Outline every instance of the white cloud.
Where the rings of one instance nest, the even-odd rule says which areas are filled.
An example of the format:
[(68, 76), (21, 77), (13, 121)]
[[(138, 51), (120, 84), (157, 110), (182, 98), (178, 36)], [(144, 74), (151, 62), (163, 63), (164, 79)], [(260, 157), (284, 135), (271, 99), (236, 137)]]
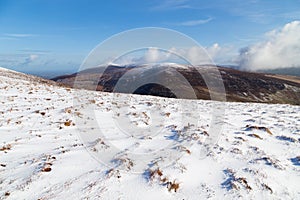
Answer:
[(273, 69), (293, 67), (300, 67), (300, 21), (294, 21), (287, 24), (282, 28), (278, 30), (274, 30), (266, 34), (266, 40), (245, 48), (240, 51), (239, 62), (240, 66), (245, 69), (251, 70), (268, 69)]
[(213, 58), (214, 58), (219, 54), (222, 49), (219, 45), (220, 44), (216, 43), (214, 44), (210, 47), (206, 48), (207, 51), (209, 55)]
[(52, 52), (48, 50), (38, 49), (34, 49), (24, 48), (26, 49), (22, 49), (18, 50), (19, 52), (31, 54), (37, 54), (39, 55), (52, 53)]
[(9, 37), (5, 37), (7, 36), (3, 37), (1, 35), (0, 40), (17, 40), (17, 38)]
[(189, 61), (193, 64), (205, 64), (220, 63), (221, 60), (227, 59), (228, 55), (232, 52), (231, 48), (223, 48), (218, 44), (216, 43), (211, 46), (202, 48), (197, 46), (188, 48), (177, 48), (173, 47), (168, 50), (162, 50), (157, 48), (151, 47), (139, 53), (135, 52), (130, 53), (120, 57), (116, 60), (110, 59), (108, 63), (113, 63), (121, 65), (135, 64), (156, 63), (169, 62), (182, 63), (187, 64)]
[(26, 58), (25, 59), (25, 60), (18, 65), (25, 66), (26, 66), (32, 63), (39, 58), (39, 56), (35, 54), (31, 54)]
[(39, 59), (39, 55), (35, 54), (0, 54), (0, 65), (5, 67), (12, 68), (10, 67), (24, 66), (28, 66), (33, 63), (37, 61)]
[(161, 11), (168, 10), (176, 10), (181, 9), (190, 8), (189, 1), (190, 0), (161, 0), (159, 4), (151, 8), (151, 10), (157, 10)]
[(209, 19), (205, 19), (195, 20), (187, 21), (179, 23), (175, 24), (177, 25), (182, 26), (195, 26), (204, 24), (208, 23), (214, 19), (212, 18), (207, 18)]
[(173, 52), (177, 53), (181, 55), (186, 59), (193, 64), (200, 64), (211, 63), (210, 57), (207, 54), (207, 50), (203, 48), (200, 48), (196, 46), (186, 49), (173, 49)]
[(70, 73), (76, 70), (82, 61), (84, 55), (80, 56), (77, 54), (41, 54), (35, 53), (27, 54), (23, 53), (13, 54), (0, 54), (0, 66), (6, 68), (24, 72), (28, 73), (35, 72), (40, 72), (55, 71), (65, 73)]
[(3, 34), (4, 36), (16, 38), (20, 38), (33, 37), (37, 36), (39, 35), (33, 34), (19, 34), (13, 33), (9, 33), (7, 34)]
[(156, 63), (165, 62), (171, 59), (172, 59), (172, 52), (159, 49), (154, 47), (151, 47), (146, 49), (142, 49), (139, 51), (134, 51), (118, 58), (116, 60), (112, 58), (113, 59), (108, 59), (108, 63), (112, 63), (122, 65), (137, 64)]
[(145, 63), (149, 63), (162, 62), (167, 60), (172, 56), (170, 52), (163, 51), (159, 49), (152, 47), (148, 49), (143, 57), (144, 58), (142, 58)]
[(157, 62), (162, 59), (160, 53), (159, 49), (155, 48), (149, 48), (148, 51), (147, 50), (144, 56), (144, 58), (145, 62), (150, 63)]
[(30, 56), (29, 54), (29, 60), (32, 61), (36, 60), (39, 56), (35, 54), (31, 54)]
[(217, 43), (214, 44), (210, 46), (201, 48), (197, 47), (192, 47), (188, 49), (179, 49), (171, 50), (178, 53), (185, 56), (184, 57), (190, 61), (195, 64), (222, 64), (230, 62), (230, 63), (233, 62), (228, 59), (234, 56), (235, 55), (236, 56), (235, 50), (233, 47), (229, 46), (222, 46), (222, 47)]

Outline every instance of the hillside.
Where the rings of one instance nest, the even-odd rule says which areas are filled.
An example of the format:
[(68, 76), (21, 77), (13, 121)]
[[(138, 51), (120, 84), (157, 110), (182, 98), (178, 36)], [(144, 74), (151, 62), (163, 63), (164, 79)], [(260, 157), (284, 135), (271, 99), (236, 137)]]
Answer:
[[(186, 85), (179, 77), (176, 73), (180, 73), (189, 83), (192, 87), (198, 99), (211, 100), (210, 93), (202, 75), (207, 73), (208, 66), (199, 66), (195, 68), (183, 65), (166, 64), (139, 66), (134, 65), (126, 66), (118, 66), (112, 65), (107, 67), (103, 74), (100, 67), (86, 70), (70, 75), (57, 77), (52, 80), (68, 85), (72, 87), (77, 77), (76, 85), (81, 85), (83, 88), (101, 91), (112, 92), (119, 81), (122, 77), (123, 88), (127, 88), (126, 84), (133, 82), (134, 80), (138, 81), (146, 78), (151, 79), (155, 78), (156, 80), (174, 82), (178, 90), (182, 91), (186, 91)], [(300, 83), (297, 77), (281, 75), (274, 75), (261, 73), (245, 72), (223, 67), (218, 67), (222, 80), (217, 77), (212, 76), (212, 81), (219, 82), (223, 82), (225, 88), (227, 101), (238, 102), (276, 103), (300, 105)], [(134, 93), (139, 94), (167, 97), (176, 97), (169, 88), (159, 85), (151, 84), (137, 89)], [(133, 75), (123, 78), (123, 76), (129, 72)]]
[[(220, 107), (220, 103), (212, 101), (165, 98), (144, 95), (118, 94), (66, 88), (53, 82), (7, 70), (0, 69), (0, 199), (150, 199), (179, 199), (299, 199), (300, 165), (300, 107), (286, 104), (234, 103), (224, 103), (226, 110), (221, 121), (222, 128), (217, 136), (217, 143), (208, 143), (216, 134), (210, 129), (214, 125), (211, 120), (214, 110)], [(156, 123), (160, 131), (151, 134), (147, 128)], [(123, 122), (131, 131), (120, 131)], [(97, 124), (93, 123), (93, 116), (96, 120)], [(97, 155), (105, 156), (96, 159)]]

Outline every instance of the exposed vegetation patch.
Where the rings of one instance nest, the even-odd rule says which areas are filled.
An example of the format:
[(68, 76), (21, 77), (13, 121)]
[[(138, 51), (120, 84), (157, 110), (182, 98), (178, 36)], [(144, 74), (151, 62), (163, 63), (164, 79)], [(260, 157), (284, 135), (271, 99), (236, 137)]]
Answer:
[(269, 128), (264, 127), (260, 126), (254, 126), (246, 125), (246, 131), (259, 130), (267, 132), (269, 135), (273, 135), (271, 131), (270, 132)]
[(247, 178), (241, 177), (237, 177), (235, 172), (231, 169), (228, 169), (224, 170), (224, 173), (228, 178), (221, 184), (223, 188), (227, 189), (228, 190), (241, 190), (239, 189), (243, 188), (249, 191), (250, 190), (252, 190), (252, 187), (251, 187), (246, 179)]

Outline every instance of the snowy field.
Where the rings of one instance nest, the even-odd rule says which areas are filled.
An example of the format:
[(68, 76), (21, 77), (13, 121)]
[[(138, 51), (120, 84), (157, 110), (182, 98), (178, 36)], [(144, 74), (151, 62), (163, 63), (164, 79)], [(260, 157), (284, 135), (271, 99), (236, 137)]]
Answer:
[[(0, 68), (0, 199), (129, 199), (181, 199), (300, 199), (300, 106), (245, 103), (226, 103), (226, 110), (217, 143), (209, 144), (205, 142), (213, 135), (210, 131), (210, 113), (215, 105), (212, 101), (179, 100), (145, 96), (107, 93), (88, 91), (80, 91), (62, 87), (28, 76), (6, 70)], [(132, 127), (146, 131), (132, 134), (124, 134), (114, 123), (120, 119), (128, 119)], [(153, 116), (158, 116), (162, 122), (156, 126), (160, 131), (155, 135), (147, 134), (147, 127), (158, 121)], [(102, 138), (96, 136), (92, 142), (84, 139), (85, 134), (92, 134), (99, 129), (102, 131)], [(99, 128), (92, 127), (89, 123), (95, 114)], [(95, 111), (90, 117), (84, 109), (92, 106)], [(110, 151), (111, 148), (119, 149), (119, 152)], [(203, 158), (202, 152), (203, 148), (207, 151)], [(145, 159), (141, 159), (139, 155), (146, 155)], [(151, 116), (150, 111), (157, 113)]]

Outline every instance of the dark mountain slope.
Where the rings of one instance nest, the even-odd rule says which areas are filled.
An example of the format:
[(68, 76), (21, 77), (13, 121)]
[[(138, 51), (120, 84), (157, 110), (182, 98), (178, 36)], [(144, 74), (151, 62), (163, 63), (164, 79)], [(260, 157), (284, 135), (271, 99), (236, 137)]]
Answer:
[[(76, 78), (76, 87), (101, 91), (111, 92), (114, 91), (117, 84), (121, 84), (124, 88), (128, 87), (133, 83), (145, 79), (151, 80), (153, 79), (165, 82), (171, 84), (175, 84), (176, 89), (183, 92), (187, 90), (187, 86), (178, 75), (179, 72), (189, 83), (192, 87), (198, 99), (210, 99), (210, 93), (202, 75), (207, 73), (210, 66), (198, 66), (195, 68), (182, 65), (171, 65), (165, 64), (142, 66), (127, 66), (125, 67), (112, 65), (107, 67), (105, 71), (101, 74), (101, 68), (96, 68), (85, 70), (75, 74), (57, 77), (52, 80), (73, 87)], [(262, 73), (245, 72), (229, 68), (222, 67), (218, 67), (226, 92), (227, 101), (250, 102), (275, 103), (284, 103), (300, 105), (300, 82), (296, 77), (281, 75), (274, 75)], [(171, 89), (159, 84), (154, 84), (150, 81), (149, 83), (139, 87), (131, 93), (168, 97), (176, 97)], [(211, 74), (212, 81), (220, 81), (217, 75)], [(124, 76), (130, 72), (131, 76)]]

